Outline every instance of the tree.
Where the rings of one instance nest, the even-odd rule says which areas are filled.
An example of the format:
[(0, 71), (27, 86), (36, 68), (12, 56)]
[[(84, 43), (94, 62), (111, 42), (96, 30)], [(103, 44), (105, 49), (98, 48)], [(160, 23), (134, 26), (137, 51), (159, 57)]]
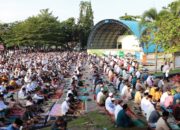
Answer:
[(39, 48), (43, 46), (43, 47), (48, 46), (60, 44), (61, 39), (60, 28), (60, 23), (57, 19), (57, 17), (54, 17), (51, 11), (50, 13), (48, 9), (44, 9), (39, 12), (41, 13), (36, 16), (34, 16), (30, 17), (24, 21), (16, 23), (17, 24), (12, 25), (9, 31), (3, 36), (6, 46), (28, 46), (35, 47)]
[(136, 16), (128, 15), (126, 12), (125, 15), (120, 17), (121, 20), (127, 20), (134, 21), (138, 21), (141, 17), (140, 16)]
[[(157, 9), (151, 9), (147, 11), (143, 14), (141, 25), (145, 25), (147, 29), (145, 31), (151, 32), (149, 33), (144, 33), (141, 38), (141, 39), (145, 39), (148, 44), (149, 40), (156, 45), (156, 46), (155, 50), (156, 56), (158, 52), (158, 48), (160, 47), (164, 49), (164, 52), (172, 52), (170, 53), (176, 52), (180, 50), (180, 29), (179, 8), (180, 6), (179, 1), (175, 1), (177, 2), (172, 2), (168, 7), (163, 9), (158, 13), (156, 10)], [(156, 57), (156, 72), (157, 70), (157, 56)], [(148, 36), (151, 39), (147, 39)]]
[(3, 36), (9, 29), (9, 24), (4, 23), (6, 24), (0, 23), (0, 42), (4, 42), (2, 36), (3, 38)]
[(165, 15), (160, 18), (159, 21), (156, 22), (156, 27), (157, 25), (158, 29), (155, 33), (154, 35), (155, 35), (154, 41), (155, 43), (157, 42), (161, 43), (161, 47), (163, 47), (164, 51), (167, 52), (173, 53), (179, 51), (180, 49), (180, 18), (177, 17), (172, 14), (167, 14), (169, 15)]
[(61, 34), (63, 34), (63, 42), (67, 44), (63, 44), (66, 49), (70, 49), (70, 50), (72, 49), (78, 44), (79, 40), (78, 31), (78, 27), (75, 23), (75, 19), (74, 18), (70, 18), (62, 22), (61, 23), (61, 27), (60, 31), (61, 29)]
[(171, 11), (174, 16), (178, 16), (179, 18), (180, 14), (180, 0), (177, 0), (168, 5), (168, 8), (170, 9), (170, 13)]
[(91, 5), (91, 2), (85, 1), (81, 1), (80, 4), (80, 13), (78, 22), (79, 32), (79, 37), (80, 43), (82, 48), (84, 48), (88, 45), (87, 44), (88, 37), (92, 28), (94, 24), (93, 19), (93, 13)]

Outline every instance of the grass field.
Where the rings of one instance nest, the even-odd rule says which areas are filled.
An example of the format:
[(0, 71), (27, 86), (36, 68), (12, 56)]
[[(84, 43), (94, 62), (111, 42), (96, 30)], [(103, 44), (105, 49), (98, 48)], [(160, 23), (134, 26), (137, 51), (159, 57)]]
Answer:
[[(95, 111), (91, 112), (90, 112), (82, 116), (72, 120), (73, 121), (68, 122), (68, 130), (125, 130), (123, 129), (128, 130), (146, 130), (147, 128), (146, 126), (142, 128), (138, 127), (124, 128), (115, 128), (115, 127), (114, 123), (110, 120), (110, 117), (106, 114), (101, 112)], [(41, 130), (50, 130), (50, 126), (49, 128), (45, 128)]]
[[(82, 116), (72, 120), (73, 121), (68, 122), (68, 130), (147, 130), (147, 127), (146, 126), (142, 128), (138, 127), (124, 128), (115, 128), (115, 127), (114, 123), (110, 120), (110, 117), (106, 114), (101, 112), (95, 111), (91, 112), (90, 112)], [(51, 129), (49, 126), (48, 128), (40, 129), (43, 130), (51, 130)]]
[[(180, 75), (180, 68), (172, 70), (171, 69), (170, 74), (172, 74), (179, 73)], [(156, 76), (163, 76), (163, 73), (162, 72), (158, 72), (153, 74)]]

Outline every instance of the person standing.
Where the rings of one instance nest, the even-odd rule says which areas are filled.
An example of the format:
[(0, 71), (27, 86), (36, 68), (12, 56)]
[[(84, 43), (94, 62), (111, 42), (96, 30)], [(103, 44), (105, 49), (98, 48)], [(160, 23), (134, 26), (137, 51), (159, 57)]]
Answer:
[(166, 79), (168, 83), (169, 81), (169, 75), (170, 67), (166, 61), (165, 64), (163, 67), (163, 79)]

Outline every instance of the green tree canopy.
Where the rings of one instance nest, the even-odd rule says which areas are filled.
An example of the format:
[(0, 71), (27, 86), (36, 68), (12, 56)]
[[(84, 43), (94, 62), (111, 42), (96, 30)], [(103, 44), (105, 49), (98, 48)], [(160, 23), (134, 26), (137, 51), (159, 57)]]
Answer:
[(128, 15), (126, 12), (125, 15), (120, 17), (119, 18), (123, 20), (137, 21), (142, 17), (138, 16)]
[[(141, 41), (144, 43), (149, 44), (150, 40), (151, 41), (157, 45), (157, 47), (160, 46), (167, 52), (175, 52), (180, 50), (180, 27), (180, 19), (178, 14), (179, 10), (178, 10), (180, 6), (179, 3), (180, 0), (173, 2), (167, 7), (169, 8), (163, 8), (159, 13), (153, 8), (149, 10), (144, 12), (142, 17), (141, 26), (146, 26), (146, 29), (141, 38)], [(147, 44), (146, 46), (148, 46)]]
[(92, 12), (91, 2), (85, 1), (81, 1), (80, 6), (80, 13), (78, 22), (79, 34), (79, 38), (82, 49), (83, 48), (87, 46), (87, 43), (88, 37), (92, 28), (94, 24), (93, 19), (93, 10)]

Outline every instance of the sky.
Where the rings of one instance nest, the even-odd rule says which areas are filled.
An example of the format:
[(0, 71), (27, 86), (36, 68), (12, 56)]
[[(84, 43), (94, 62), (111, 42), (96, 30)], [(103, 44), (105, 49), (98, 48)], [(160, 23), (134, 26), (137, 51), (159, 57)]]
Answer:
[[(37, 15), (39, 12), (39, 10), (49, 8), (51, 12), (52, 11), (54, 16), (58, 16), (58, 19), (61, 21), (65, 20), (71, 17), (79, 18), (79, 5), (81, 0), (0, 0), (0, 22), (6, 23), (11, 22), (22, 20), (24, 20), (30, 16)], [(129, 15), (142, 15), (143, 12), (153, 7), (157, 9), (158, 11), (162, 9), (162, 7), (166, 6), (174, 0), (91, 0), (92, 7), (94, 14), (94, 23), (96, 23), (104, 19), (108, 19), (110, 18), (115, 19), (119, 19), (119, 17), (124, 15), (126, 13)]]

